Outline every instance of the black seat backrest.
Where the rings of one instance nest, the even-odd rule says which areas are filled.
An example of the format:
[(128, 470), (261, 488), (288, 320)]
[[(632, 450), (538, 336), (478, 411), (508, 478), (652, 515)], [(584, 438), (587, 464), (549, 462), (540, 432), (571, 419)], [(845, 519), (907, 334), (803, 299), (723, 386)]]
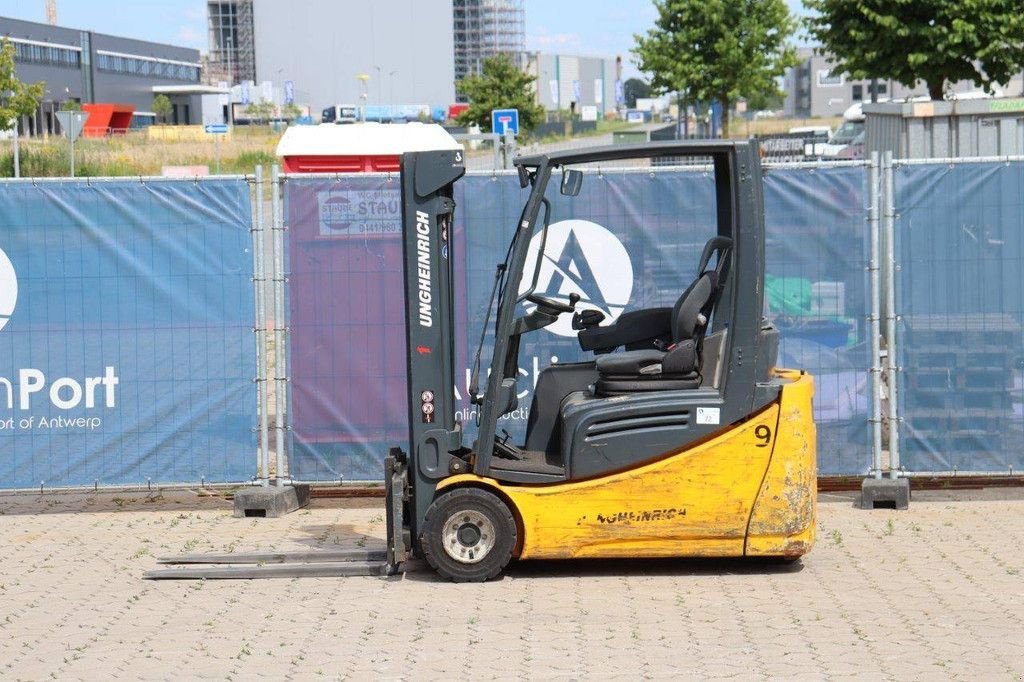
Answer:
[[(702, 346), (703, 338), (715, 307), (723, 291), (729, 271), (733, 241), (727, 237), (718, 236), (711, 239), (705, 245), (699, 265), (697, 278), (681, 295), (673, 308), (671, 322), (672, 339), (674, 343), (692, 339), (696, 341), (698, 349)], [(713, 270), (708, 267), (714, 253), (718, 254), (717, 261)]]

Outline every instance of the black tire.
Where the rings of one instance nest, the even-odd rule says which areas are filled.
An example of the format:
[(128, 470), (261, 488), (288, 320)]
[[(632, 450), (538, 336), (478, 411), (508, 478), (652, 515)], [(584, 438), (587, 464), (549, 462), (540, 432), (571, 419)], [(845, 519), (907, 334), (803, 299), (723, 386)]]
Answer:
[(498, 577), (510, 560), (517, 543), (517, 526), (512, 512), (502, 500), (490, 492), (473, 488), (461, 488), (440, 494), (426, 512), (420, 537), (420, 543), (426, 560), (441, 576), (456, 582), (481, 582)]

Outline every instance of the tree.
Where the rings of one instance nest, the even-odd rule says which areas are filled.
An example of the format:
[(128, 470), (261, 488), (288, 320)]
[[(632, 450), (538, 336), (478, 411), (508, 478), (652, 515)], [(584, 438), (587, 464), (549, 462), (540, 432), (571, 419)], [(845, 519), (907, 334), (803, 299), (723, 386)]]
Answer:
[(630, 78), (624, 82), (623, 89), (626, 107), (632, 109), (636, 108), (636, 100), (647, 98), (651, 95), (651, 86), (646, 82), (639, 78)]
[(783, 109), (785, 98), (784, 92), (773, 92), (771, 93), (757, 93), (747, 98), (748, 112), (763, 111), (774, 111)]
[(294, 103), (288, 103), (283, 106), (281, 113), (282, 117), (290, 121), (292, 121), (303, 115), (303, 109)]
[(945, 83), (969, 79), (990, 93), (994, 84), (1007, 82), (1024, 67), (1024, 15), (1020, 0), (907, 0), (898, 3), (886, 0), (804, 0), (807, 8), (818, 13), (804, 20), (809, 32), (835, 59), (836, 69), (847, 73), (853, 78), (881, 78), (894, 80), (913, 88), (918, 80), (925, 81), (931, 99), (942, 99)]
[(723, 135), (728, 136), (730, 104), (739, 98), (778, 92), (776, 81), (786, 68), (797, 64), (795, 50), (786, 42), (797, 27), (784, 0), (653, 0), (659, 15), (654, 26), (645, 36), (635, 35), (634, 53), (641, 71), (652, 74), (651, 87), (657, 93), (677, 92), (681, 100), (693, 102), (720, 102), (723, 112)]
[(61, 111), (81, 111), (81, 104), (77, 100), (69, 98), (63, 101), (60, 108)]
[(257, 102), (250, 104), (246, 109), (246, 115), (260, 123), (267, 121), (273, 116), (275, 109), (275, 105), (269, 101), (261, 99)]
[(501, 54), (483, 59), (481, 74), (468, 75), (457, 82), (457, 89), (470, 100), (469, 107), (456, 118), (458, 125), (479, 124), (482, 130), (491, 130), (491, 111), (497, 109), (518, 109), (521, 129), (530, 131), (543, 120), (544, 112), (542, 107), (536, 104), (532, 87), (535, 78), (521, 71), (508, 55)]
[(17, 78), (15, 67), (15, 49), (12, 43), (5, 37), (0, 40), (0, 131), (5, 131), (13, 128), (19, 117), (30, 115), (34, 113), (45, 91), (45, 82), (39, 82), (32, 84), (25, 84)]
[(163, 94), (159, 94), (154, 97), (152, 105), (153, 111), (165, 124), (172, 111), (173, 107), (169, 98)]

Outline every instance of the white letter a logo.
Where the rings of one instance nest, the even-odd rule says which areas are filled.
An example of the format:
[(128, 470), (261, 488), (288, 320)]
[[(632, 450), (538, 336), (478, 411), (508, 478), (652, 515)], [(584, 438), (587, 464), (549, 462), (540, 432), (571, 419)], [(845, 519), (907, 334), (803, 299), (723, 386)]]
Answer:
[(2, 249), (0, 249), (0, 331), (4, 328), (14, 311), (18, 294), (18, 285), (16, 275), (12, 263)]

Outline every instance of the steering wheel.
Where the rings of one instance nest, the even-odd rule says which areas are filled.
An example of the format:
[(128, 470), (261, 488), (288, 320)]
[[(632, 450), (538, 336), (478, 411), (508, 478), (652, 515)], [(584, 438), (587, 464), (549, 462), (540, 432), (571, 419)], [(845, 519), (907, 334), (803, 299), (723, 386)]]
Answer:
[(548, 309), (560, 313), (571, 313), (575, 311), (575, 305), (580, 299), (580, 295), (572, 292), (569, 296), (569, 302), (568, 304), (546, 298), (536, 294), (531, 294), (526, 297), (527, 300), (534, 303), (539, 307)]

